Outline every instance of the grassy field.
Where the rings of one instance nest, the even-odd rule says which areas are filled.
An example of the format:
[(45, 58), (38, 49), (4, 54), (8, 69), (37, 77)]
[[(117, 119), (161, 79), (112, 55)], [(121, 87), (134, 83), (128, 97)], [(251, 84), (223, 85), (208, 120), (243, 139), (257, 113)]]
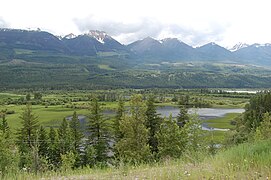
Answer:
[(209, 127), (225, 129), (233, 129), (235, 126), (231, 124), (231, 120), (232, 121), (240, 115), (239, 113), (229, 113), (227, 114), (223, 117), (216, 118), (214, 119), (205, 120), (204, 122), (208, 123), (208, 125)]

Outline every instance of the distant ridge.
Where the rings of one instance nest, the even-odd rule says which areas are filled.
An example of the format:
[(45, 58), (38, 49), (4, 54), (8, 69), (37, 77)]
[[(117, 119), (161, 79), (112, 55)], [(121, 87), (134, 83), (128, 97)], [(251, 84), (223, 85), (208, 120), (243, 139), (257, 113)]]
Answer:
[(212, 42), (204, 45), (200, 47), (194, 48), (175, 38), (168, 38), (160, 40), (157, 40), (151, 37), (147, 37), (127, 45), (123, 45), (105, 32), (96, 30), (91, 30), (86, 33), (75, 35), (71, 33), (63, 37), (56, 36), (48, 32), (42, 31), (40, 29), (36, 30), (6, 29), (0, 29), (0, 59), (12, 59), (14, 56), (14, 49), (21, 49), (41, 51), (47, 51), (69, 55), (82, 56), (98, 56), (100, 52), (102, 53), (109, 52), (114, 55), (117, 55), (127, 59), (137, 59), (138, 61), (153, 62), (169, 61), (176, 62), (192, 61), (217, 62), (227, 62), (247, 64), (258, 65), (271, 66), (271, 44), (256, 44), (249, 45), (245, 43), (237, 43), (234, 47), (227, 49)]

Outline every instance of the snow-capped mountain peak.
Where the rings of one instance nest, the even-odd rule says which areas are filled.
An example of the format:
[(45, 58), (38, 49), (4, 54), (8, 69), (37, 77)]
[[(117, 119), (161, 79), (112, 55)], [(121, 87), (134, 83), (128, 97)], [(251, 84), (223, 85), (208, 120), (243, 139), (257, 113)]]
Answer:
[(69, 34), (65, 36), (64, 35), (64, 39), (72, 39), (78, 37), (72, 33), (71, 33)]
[(111, 38), (106, 32), (102, 31), (95, 30), (91, 30), (87, 33), (85, 34), (87, 35), (94, 38), (98, 41), (103, 44), (105, 43), (104, 40), (106, 38)]
[(248, 44), (239, 42), (240, 43), (238, 43), (231, 48), (229, 48), (229, 51), (234, 52), (240, 49), (245, 48), (249, 46)]

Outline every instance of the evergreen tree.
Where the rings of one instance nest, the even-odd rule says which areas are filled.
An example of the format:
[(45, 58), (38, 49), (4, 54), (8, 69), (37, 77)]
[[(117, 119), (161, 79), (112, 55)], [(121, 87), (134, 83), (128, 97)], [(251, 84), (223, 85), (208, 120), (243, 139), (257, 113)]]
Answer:
[(185, 133), (184, 133), (183, 129), (180, 129), (175, 120), (172, 119), (172, 115), (170, 115), (169, 119), (165, 119), (161, 125), (160, 127), (160, 131), (158, 132), (156, 136), (158, 140), (158, 147), (159, 153), (158, 153), (161, 158), (171, 157), (174, 158), (179, 158), (182, 154), (185, 148), (187, 142), (187, 138)]
[(70, 123), (70, 133), (72, 148), (74, 153), (79, 153), (80, 151), (80, 147), (81, 141), (83, 137), (83, 135), (80, 128), (80, 124), (76, 111), (74, 111), (71, 122)]
[(29, 92), (26, 96), (26, 101), (30, 101), (31, 99), (31, 94)]
[(76, 111), (74, 111), (72, 119), (70, 123), (70, 129), (71, 145), (71, 149), (75, 158), (75, 162), (74, 166), (77, 167), (78, 167), (82, 164), (80, 158), (80, 147), (83, 136), (83, 132), (82, 134), (80, 127), (80, 124)]
[(177, 117), (177, 123), (180, 127), (184, 127), (187, 122), (189, 121), (188, 110), (185, 106), (181, 105), (180, 106), (180, 111)]
[(129, 162), (133, 163), (142, 162), (148, 160), (150, 156), (150, 149), (148, 143), (148, 131), (145, 125), (146, 117), (146, 108), (141, 95), (135, 95), (131, 97), (130, 106), (130, 116), (123, 119), (123, 120), (120, 127), (121, 131), (124, 135), (122, 139), (116, 144), (116, 148), (118, 152), (121, 157), (119, 158), (125, 162)]
[(39, 155), (45, 158), (48, 156), (48, 149), (49, 149), (48, 145), (49, 147), (48, 142), (48, 136), (46, 131), (43, 126), (40, 126), (40, 128), (38, 132), (38, 143), (39, 141), (38, 151)]
[(25, 144), (25, 142), (30, 149), (33, 144), (34, 139), (35, 141), (35, 135), (38, 128), (38, 117), (34, 114), (32, 110), (32, 106), (29, 104), (27, 104), (22, 113), (19, 117), (22, 121), (21, 120), (22, 126), (22, 128), (18, 130), (19, 138), (18, 136), (19, 142), (20, 142), (24, 144)]
[(67, 118), (63, 118), (63, 120), (58, 130), (59, 144), (59, 149), (61, 154), (64, 154), (70, 151), (71, 149), (71, 137), (70, 128), (68, 123), (66, 119)]
[(267, 112), (268, 113), (264, 113), (263, 117), (263, 121), (261, 123), (259, 127), (257, 127), (254, 137), (255, 139), (256, 140), (270, 139), (271, 137), (271, 117), (269, 113)]
[(89, 140), (94, 149), (95, 155), (94, 154), (95, 163), (105, 163), (108, 157), (109, 147), (109, 137), (108, 139), (109, 131), (109, 126), (108, 121), (104, 118), (102, 114), (102, 110), (98, 101), (95, 97), (91, 103), (90, 109), (89, 122), (88, 126), (89, 134)]
[(151, 149), (152, 154), (153, 153), (157, 153), (158, 151), (158, 141), (156, 136), (155, 136), (156, 134), (159, 130), (160, 126), (162, 122), (162, 118), (159, 117), (159, 114), (157, 114), (155, 105), (154, 104), (155, 97), (152, 94), (148, 99), (146, 103), (147, 107), (146, 114), (146, 121), (145, 123), (148, 130), (149, 128), (149, 132), (148, 143)]
[(114, 119), (114, 129), (115, 139), (117, 143), (123, 136), (123, 134), (120, 129), (120, 124), (123, 118), (124, 118), (125, 112), (124, 102), (121, 98), (118, 103), (118, 107), (115, 118)]
[(0, 130), (1, 130), (4, 137), (7, 138), (8, 138), (10, 134), (10, 130), (7, 122), (6, 115), (6, 110), (2, 110), (0, 114), (0, 117), (2, 117), (2, 120), (0, 126)]
[(53, 127), (51, 127), (49, 133), (49, 142), (48, 159), (51, 166), (51, 169), (54, 169), (59, 167), (60, 165), (61, 159), (59, 150), (58, 146), (59, 148), (58, 142), (59, 142), (56, 131), (55, 131)]

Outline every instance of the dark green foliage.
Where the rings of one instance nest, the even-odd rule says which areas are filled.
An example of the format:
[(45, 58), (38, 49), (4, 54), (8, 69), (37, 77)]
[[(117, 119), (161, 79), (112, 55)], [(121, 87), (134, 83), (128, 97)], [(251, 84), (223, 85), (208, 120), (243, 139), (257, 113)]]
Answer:
[(74, 153), (79, 153), (80, 149), (79, 150), (81, 142), (83, 135), (80, 128), (80, 124), (76, 111), (74, 111), (70, 124), (70, 133), (72, 149)]
[(34, 93), (34, 99), (37, 100), (42, 100), (42, 94), (37, 92), (38, 93)]
[(1, 130), (4, 137), (7, 138), (8, 138), (10, 134), (10, 130), (7, 122), (6, 115), (7, 110), (2, 110), (0, 113), (0, 117), (2, 117), (2, 120), (0, 124), (0, 130)]
[(159, 114), (157, 114), (155, 104), (154, 106), (155, 98), (153, 95), (150, 95), (146, 103), (147, 108), (146, 111), (146, 120), (145, 124), (147, 128), (149, 131), (148, 143), (150, 147), (152, 153), (158, 153), (158, 141), (156, 136), (155, 136), (156, 134), (159, 130), (160, 126), (162, 122), (162, 118), (159, 117)]
[(120, 157), (121, 160), (125, 162), (132, 163), (137, 163), (144, 162), (148, 160), (150, 160), (150, 148), (148, 144), (148, 130), (145, 125), (146, 121), (146, 108), (145, 104), (142, 99), (142, 95), (133, 95), (130, 101), (130, 116), (125, 117), (121, 122), (120, 130), (121, 130), (123, 134), (123, 138), (116, 144), (116, 148)]
[(166, 157), (178, 158), (181, 156), (185, 149), (187, 138), (186, 134), (184, 133), (183, 129), (180, 129), (175, 120), (172, 119), (172, 116), (170, 116), (169, 119), (165, 119), (162, 124), (161, 123), (160, 129), (156, 136), (158, 140), (158, 148), (159, 152), (158, 154), (160, 158), (168, 158)]
[(38, 124), (38, 117), (34, 114), (32, 110), (32, 106), (29, 104), (27, 104), (19, 118), (21, 119), (22, 127), (22, 128), (18, 130), (18, 139), (21, 144), (26, 145), (29, 147), (27, 148), (31, 148), (36, 137), (36, 135), (35, 137), (39, 125)]
[(91, 102), (90, 109), (89, 120), (88, 124), (89, 140), (90, 145), (93, 147), (94, 151), (94, 155), (95, 163), (105, 163), (108, 158), (109, 148), (109, 125), (107, 119), (104, 118), (102, 114), (102, 110), (98, 101), (95, 97)]
[(70, 135), (71, 149), (75, 158), (75, 166), (78, 167), (80, 166), (80, 147), (82, 143), (83, 133), (82, 133), (80, 128), (80, 124), (76, 111), (74, 111), (70, 124)]
[(69, 125), (66, 119), (67, 118), (63, 118), (63, 120), (59, 128), (58, 129), (59, 145), (59, 149), (61, 154), (64, 154), (70, 151), (71, 149), (71, 134)]
[(259, 127), (263, 120), (265, 113), (271, 113), (271, 93), (269, 92), (267, 93), (260, 93), (251, 98), (250, 101), (249, 105), (246, 106), (246, 110), (242, 117), (238, 118), (236, 124), (236, 132), (232, 137), (230, 140), (235, 143), (241, 143), (247, 141), (252, 134), (254, 134), (257, 128)]
[(118, 107), (115, 118), (114, 119), (114, 125), (113, 123), (115, 137), (115, 141), (118, 142), (123, 136), (123, 134), (120, 129), (120, 124), (125, 115), (125, 111), (124, 102), (121, 98), (118, 103)]
[(180, 111), (177, 117), (177, 122), (180, 127), (184, 127), (187, 122), (189, 121), (188, 110), (185, 106), (181, 105), (180, 106)]
[(26, 100), (29, 101), (31, 100), (31, 94), (29, 92), (26, 96)]
[(49, 164), (51, 167), (51, 169), (55, 169), (59, 167), (60, 167), (61, 158), (60, 155), (58, 142), (59, 142), (57, 134), (55, 130), (51, 126), (49, 133), (49, 145), (48, 156)]
[(33, 163), (31, 153), (34, 146), (37, 146), (37, 133), (39, 125), (38, 124), (38, 117), (34, 114), (32, 110), (32, 106), (29, 104), (27, 104), (22, 113), (19, 117), (21, 119), (22, 127), (23, 128), (18, 129), (17, 134), (17, 139), (18, 139), (17, 143), (19, 147), (20, 157), (20, 167), (29, 167), (29, 168), (33, 167)]
[(40, 126), (40, 128), (38, 132), (38, 144), (39, 142), (38, 150), (38, 154), (43, 157), (46, 158), (48, 157), (48, 153), (49, 141), (47, 133), (43, 126)]

